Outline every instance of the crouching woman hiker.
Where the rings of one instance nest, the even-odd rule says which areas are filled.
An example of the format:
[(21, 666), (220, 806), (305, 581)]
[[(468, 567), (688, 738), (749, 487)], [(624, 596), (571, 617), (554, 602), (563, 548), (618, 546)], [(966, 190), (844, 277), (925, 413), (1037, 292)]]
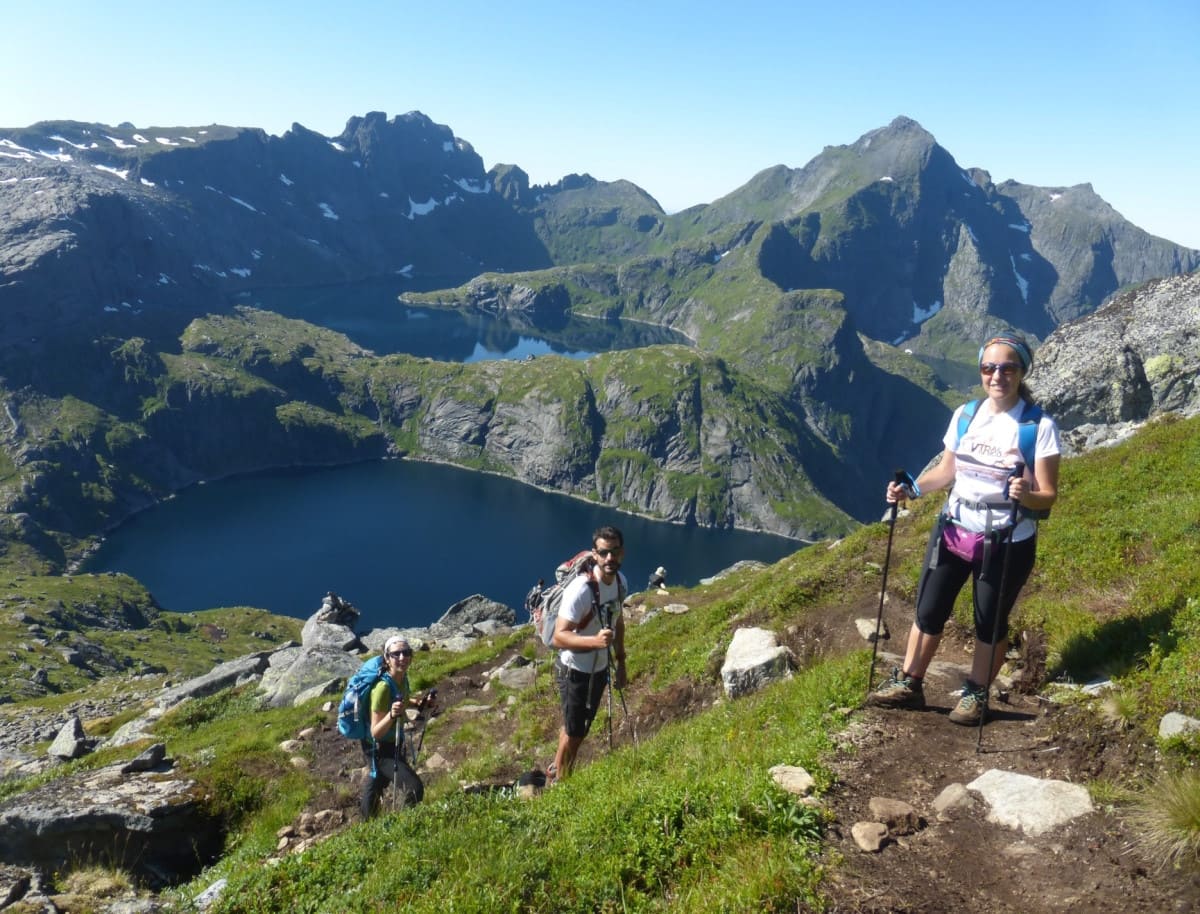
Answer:
[(1060, 447), (1057, 425), (1035, 405), (1024, 381), (1033, 363), (1027, 342), (1013, 333), (989, 339), (978, 352), (984, 399), (960, 406), (951, 418), (940, 462), (923, 473), (909, 492), (895, 482), (888, 484), (886, 498), (889, 503), (950, 487), (947, 503), (932, 534), (917, 593), (916, 619), (909, 634), (903, 666), (867, 697), (868, 705), (919, 709), (924, 707), (923, 678), (934, 656), (957, 596), (969, 576), (973, 581), (975, 644), (971, 673), (949, 720), (967, 726), (982, 723), (988, 690), (1006, 656), (1009, 614), (1035, 563), (1037, 518), (1045, 515), (1057, 499)]
[(385, 672), (370, 692), (370, 738), (363, 742), (363, 750), (370, 769), (361, 797), (360, 808), (363, 818), (368, 819), (377, 813), (381, 800), (389, 786), (403, 794), (397, 805), (413, 805), (423, 800), (424, 784), (410, 765), (403, 743), (406, 707), (431, 708), (435, 693), (431, 692), (422, 700), (413, 699), (407, 673), (414, 652), (406, 639), (392, 636), (385, 644), (384, 651)]

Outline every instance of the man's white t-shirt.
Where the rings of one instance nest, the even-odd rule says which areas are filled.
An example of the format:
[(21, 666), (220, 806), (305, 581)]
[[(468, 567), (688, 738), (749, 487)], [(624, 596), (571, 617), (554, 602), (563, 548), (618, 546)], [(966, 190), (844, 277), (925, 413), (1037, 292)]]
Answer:
[[(995, 531), (1008, 525), (1013, 505), (1007, 496), (1007, 483), (1013, 467), (1024, 460), (1020, 448), (1020, 419), (1026, 407), (1023, 399), (1007, 412), (992, 415), (988, 403), (981, 403), (962, 438), (958, 440), (958, 423), (965, 405), (955, 410), (943, 440), (944, 447), (955, 452), (956, 475), (947, 508), (950, 517), (967, 531), (985, 532), (989, 527)], [(1055, 422), (1043, 413), (1036, 433), (1035, 460), (1060, 453), (1059, 434)], [(1036, 532), (1036, 521), (1023, 517), (1013, 531), (1012, 541), (1026, 540)], [(1028, 467), (1027, 472), (1032, 474), (1034, 467)]]
[[(600, 609), (596, 611), (586, 625), (575, 631), (582, 635), (595, 635), (604, 628), (603, 621), (611, 619), (614, 624), (621, 611), (620, 591), (629, 592), (623, 573), (619, 572), (610, 585), (597, 578), (599, 586)], [(588, 583), (588, 576), (580, 574), (570, 581), (564, 590), (558, 616), (576, 624), (584, 619), (593, 605), (593, 593)], [(587, 673), (598, 672), (608, 667), (608, 650), (575, 651), (560, 648), (559, 660), (568, 668)]]

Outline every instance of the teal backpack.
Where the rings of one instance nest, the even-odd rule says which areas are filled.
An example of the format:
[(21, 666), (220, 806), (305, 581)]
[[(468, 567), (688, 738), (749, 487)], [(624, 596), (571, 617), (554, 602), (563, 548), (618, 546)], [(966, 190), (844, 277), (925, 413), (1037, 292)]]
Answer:
[[(1031, 468), (1035, 467), (1036, 443), (1038, 426), (1043, 414), (1041, 408), (1035, 404), (1027, 403), (1019, 421), (1019, 435), (1018, 444), (1025, 466)], [(955, 447), (965, 434), (976, 415), (981, 400), (973, 400), (964, 405), (958, 420)], [(1021, 514), (1036, 520), (1049, 518), (1050, 509), (1033, 510), (1022, 508)]]

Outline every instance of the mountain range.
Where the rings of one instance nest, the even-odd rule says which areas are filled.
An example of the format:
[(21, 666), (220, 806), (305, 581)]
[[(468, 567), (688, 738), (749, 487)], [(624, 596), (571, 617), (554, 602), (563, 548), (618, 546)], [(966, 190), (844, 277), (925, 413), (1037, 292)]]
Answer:
[[(270, 466), (402, 455), (454, 461), (670, 520), (760, 529), (808, 538), (835, 533), (878, 507), (865, 482), (925, 461), (973, 373), (977, 341), (992, 330), (1014, 326), (1038, 342), (1123, 288), (1197, 269), (1200, 253), (1149, 235), (1123, 219), (1085, 184), (1051, 189), (993, 180), (984, 169), (961, 167), (918, 123), (902, 117), (846, 146), (830, 146), (799, 170), (776, 165), (715, 202), (670, 215), (636, 185), (576, 175), (539, 187), (515, 164), (486, 168), (469, 143), (415, 111), (389, 120), (382, 112), (352, 118), (334, 139), (296, 125), (281, 137), (223, 126), (155, 128), (56, 122), (0, 131), (0, 349), (7, 416), (0, 490), (9, 514), (22, 514), (57, 546), (38, 549), (69, 556), (72, 544), (191, 481)], [(598, 357), (589, 369), (548, 362), (534, 374), (514, 366), (438, 369), (401, 357), (377, 359), (304, 324), (276, 321), (236, 306), (252, 290), (334, 285), (385, 276), (403, 277), (408, 303), (497, 311), (535, 324), (573, 313), (656, 323), (684, 333), (695, 344)], [(538, 434), (513, 433), (529, 422)]]

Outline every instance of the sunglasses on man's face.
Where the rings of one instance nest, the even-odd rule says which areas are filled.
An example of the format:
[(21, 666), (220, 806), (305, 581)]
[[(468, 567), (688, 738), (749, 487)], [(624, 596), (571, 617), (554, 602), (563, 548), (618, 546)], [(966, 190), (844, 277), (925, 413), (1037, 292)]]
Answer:
[(594, 552), (601, 558), (606, 558), (610, 556), (619, 556), (621, 552), (621, 548), (620, 547), (613, 549), (608, 549), (594, 548)]

